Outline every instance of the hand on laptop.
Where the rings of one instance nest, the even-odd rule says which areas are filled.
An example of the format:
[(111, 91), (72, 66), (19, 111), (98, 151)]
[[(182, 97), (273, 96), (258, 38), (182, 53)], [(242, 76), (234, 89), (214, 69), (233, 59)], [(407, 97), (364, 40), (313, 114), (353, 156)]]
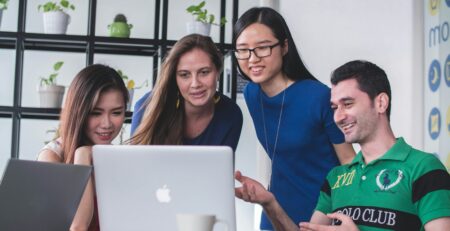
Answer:
[(264, 206), (274, 201), (274, 197), (272, 193), (266, 190), (264, 186), (260, 183), (253, 179), (243, 175), (240, 171), (235, 171), (235, 179), (239, 181), (243, 186), (235, 188), (235, 193), (236, 197), (248, 202), (260, 204)]
[(91, 166), (92, 164), (92, 146), (82, 146), (78, 148), (77, 148), (74, 155), (74, 164), (84, 165), (88, 165)]

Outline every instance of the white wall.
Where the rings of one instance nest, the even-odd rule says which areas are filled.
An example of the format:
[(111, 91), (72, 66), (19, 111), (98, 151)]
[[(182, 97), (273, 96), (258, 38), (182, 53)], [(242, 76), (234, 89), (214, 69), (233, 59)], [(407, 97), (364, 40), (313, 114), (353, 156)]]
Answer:
[(418, 1), (401, 0), (397, 1), (385, 0), (368, 0), (364, 1), (350, 0), (333, 1), (329, 0), (318, 0), (314, 1), (304, 0), (281, 0), (280, 5), (280, 11), (288, 23), (299, 50), (305, 63), (312, 73), (323, 82), (329, 85), (329, 76), (334, 69), (348, 61), (356, 59), (363, 59), (373, 62), (385, 70), (390, 80), (393, 94), (391, 121), (394, 132), (397, 136), (404, 136), (409, 143), (419, 149), (423, 147), (423, 129), (421, 125), (423, 118), (423, 47), (423, 37), (422, 33), (423, 21), (422, 2)]

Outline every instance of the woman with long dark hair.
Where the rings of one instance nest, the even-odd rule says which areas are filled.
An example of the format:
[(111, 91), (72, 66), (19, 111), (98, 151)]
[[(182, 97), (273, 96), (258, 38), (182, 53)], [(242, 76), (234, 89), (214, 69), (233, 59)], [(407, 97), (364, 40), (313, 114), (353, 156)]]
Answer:
[(157, 81), (152, 92), (148, 93), (136, 103), (132, 121), (132, 133), (131, 144), (213, 145), (226, 145), (236, 150), (242, 127), (242, 113), (237, 104), (224, 95), (216, 91), (220, 73), (223, 67), (222, 56), (210, 37), (195, 34), (191, 34), (182, 38), (173, 46), (161, 65), (161, 69)]
[[(244, 90), (244, 97), (253, 120), (258, 139), (271, 159), (271, 171), (269, 189), (275, 196), (287, 213), (295, 223), (302, 221), (309, 221), (318, 198), (320, 188), (329, 170), (340, 163), (349, 163), (355, 154), (351, 145), (344, 143), (344, 136), (333, 121), (333, 113), (330, 106), (330, 89), (312, 76), (305, 66), (298, 52), (286, 22), (280, 14), (271, 8), (262, 7), (249, 9), (237, 21), (234, 28), (234, 40), (235, 56), (240, 72), (244, 78), (250, 81)], [(272, 226), (266, 215), (262, 213), (261, 230), (271, 230)]]
[[(38, 160), (42, 161), (71, 164), (92, 165), (92, 146), (96, 144), (111, 144), (112, 140), (118, 135), (122, 127), (125, 117), (125, 111), (128, 100), (128, 92), (121, 77), (115, 70), (105, 65), (95, 64), (85, 68), (78, 73), (71, 83), (62, 109), (60, 121), (60, 137), (49, 143), (42, 149), (38, 156)], [(94, 179), (92, 175), (88, 182), (71, 226), (71, 230), (80, 230), (99, 231), (98, 216), (96, 206)]]

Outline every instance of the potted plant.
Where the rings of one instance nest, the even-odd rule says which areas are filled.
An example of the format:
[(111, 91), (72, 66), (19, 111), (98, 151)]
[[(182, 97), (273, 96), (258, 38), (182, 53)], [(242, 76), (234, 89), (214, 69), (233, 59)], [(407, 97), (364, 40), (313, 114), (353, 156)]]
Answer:
[(70, 15), (65, 11), (71, 10), (75, 10), (75, 6), (67, 0), (61, 0), (58, 2), (49, 1), (44, 4), (38, 6), (38, 11), (43, 11), (44, 33), (51, 34), (66, 34), (68, 24), (70, 23)]
[(202, 35), (209, 36), (210, 32), (211, 25), (222, 26), (228, 21), (224, 18), (226, 17), (221, 18), (219, 23), (215, 23), (215, 16), (212, 14), (208, 13), (208, 10), (202, 8), (206, 5), (205, 1), (203, 1), (197, 5), (192, 5), (190, 6), (185, 10), (189, 13), (193, 15), (194, 19), (193, 21), (187, 22), (187, 31), (189, 34), (194, 33), (200, 34)]
[(108, 25), (109, 32), (111, 37), (128, 38), (130, 37), (130, 31), (133, 26), (132, 24), (129, 24), (128, 25), (126, 16), (123, 14), (117, 14), (114, 19), (114, 21), (112, 24)]
[(131, 108), (131, 106), (134, 94), (134, 90), (142, 88), (144, 86), (148, 86), (148, 81), (144, 81), (140, 86), (136, 87), (135, 85), (135, 81), (131, 79), (126, 75), (119, 69), (117, 71), (118, 73), (124, 81), (126, 86), (128, 90), (129, 96), (129, 101), (127, 105), (127, 109), (125, 110), (129, 111)]
[(64, 86), (58, 85), (56, 83), (56, 79), (59, 73), (58, 72), (64, 63), (63, 61), (57, 61), (53, 66), (54, 72), (47, 77), (41, 77), (40, 83), (38, 87), (38, 91), (40, 96), (40, 107), (51, 108), (60, 108), (61, 106), (64, 94), (65, 88)]
[(7, 5), (9, 0), (0, 0), (0, 25), (1, 27), (2, 16), (3, 10), (6, 10), (7, 9)]

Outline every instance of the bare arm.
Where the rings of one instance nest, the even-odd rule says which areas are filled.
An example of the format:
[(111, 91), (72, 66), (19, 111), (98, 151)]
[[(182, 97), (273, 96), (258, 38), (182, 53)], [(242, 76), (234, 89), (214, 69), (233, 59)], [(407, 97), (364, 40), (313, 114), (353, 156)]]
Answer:
[(339, 144), (333, 144), (334, 149), (341, 164), (347, 164), (351, 162), (355, 156), (355, 152), (352, 145), (347, 143), (343, 143)]
[(45, 149), (39, 153), (38, 156), (37, 160), (40, 161), (44, 162), (61, 163), (62, 161), (60, 157), (54, 152), (48, 149)]
[[(93, 180), (93, 175), (91, 175), (89, 179), (82, 197), (78, 208), (70, 228), (71, 231), (75, 231), (88, 230), (90, 224), (93, 217), (94, 205), (94, 198), (95, 192)], [(92, 147), (88, 146), (78, 148), (75, 152), (74, 159), (74, 164), (85, 165), (92, 165)]]
[(253, 203), (257, 203), (261, 205), (277, 231), (298, 231), (298, 226), (292, 221), (279, 204), (271, 192), (267, 191), (260, 183), (248, 177), (244, 176), (237, 170), (234, 177), (243, 185), (241, 187), (235, 188), (235, 196), (245, 201)]
[(450, 217), (441, 217), (443, 218), (438, 218), (430, 221), (426, 223), (424, 227), (426, 231), (446, 231), (450, 230)]

